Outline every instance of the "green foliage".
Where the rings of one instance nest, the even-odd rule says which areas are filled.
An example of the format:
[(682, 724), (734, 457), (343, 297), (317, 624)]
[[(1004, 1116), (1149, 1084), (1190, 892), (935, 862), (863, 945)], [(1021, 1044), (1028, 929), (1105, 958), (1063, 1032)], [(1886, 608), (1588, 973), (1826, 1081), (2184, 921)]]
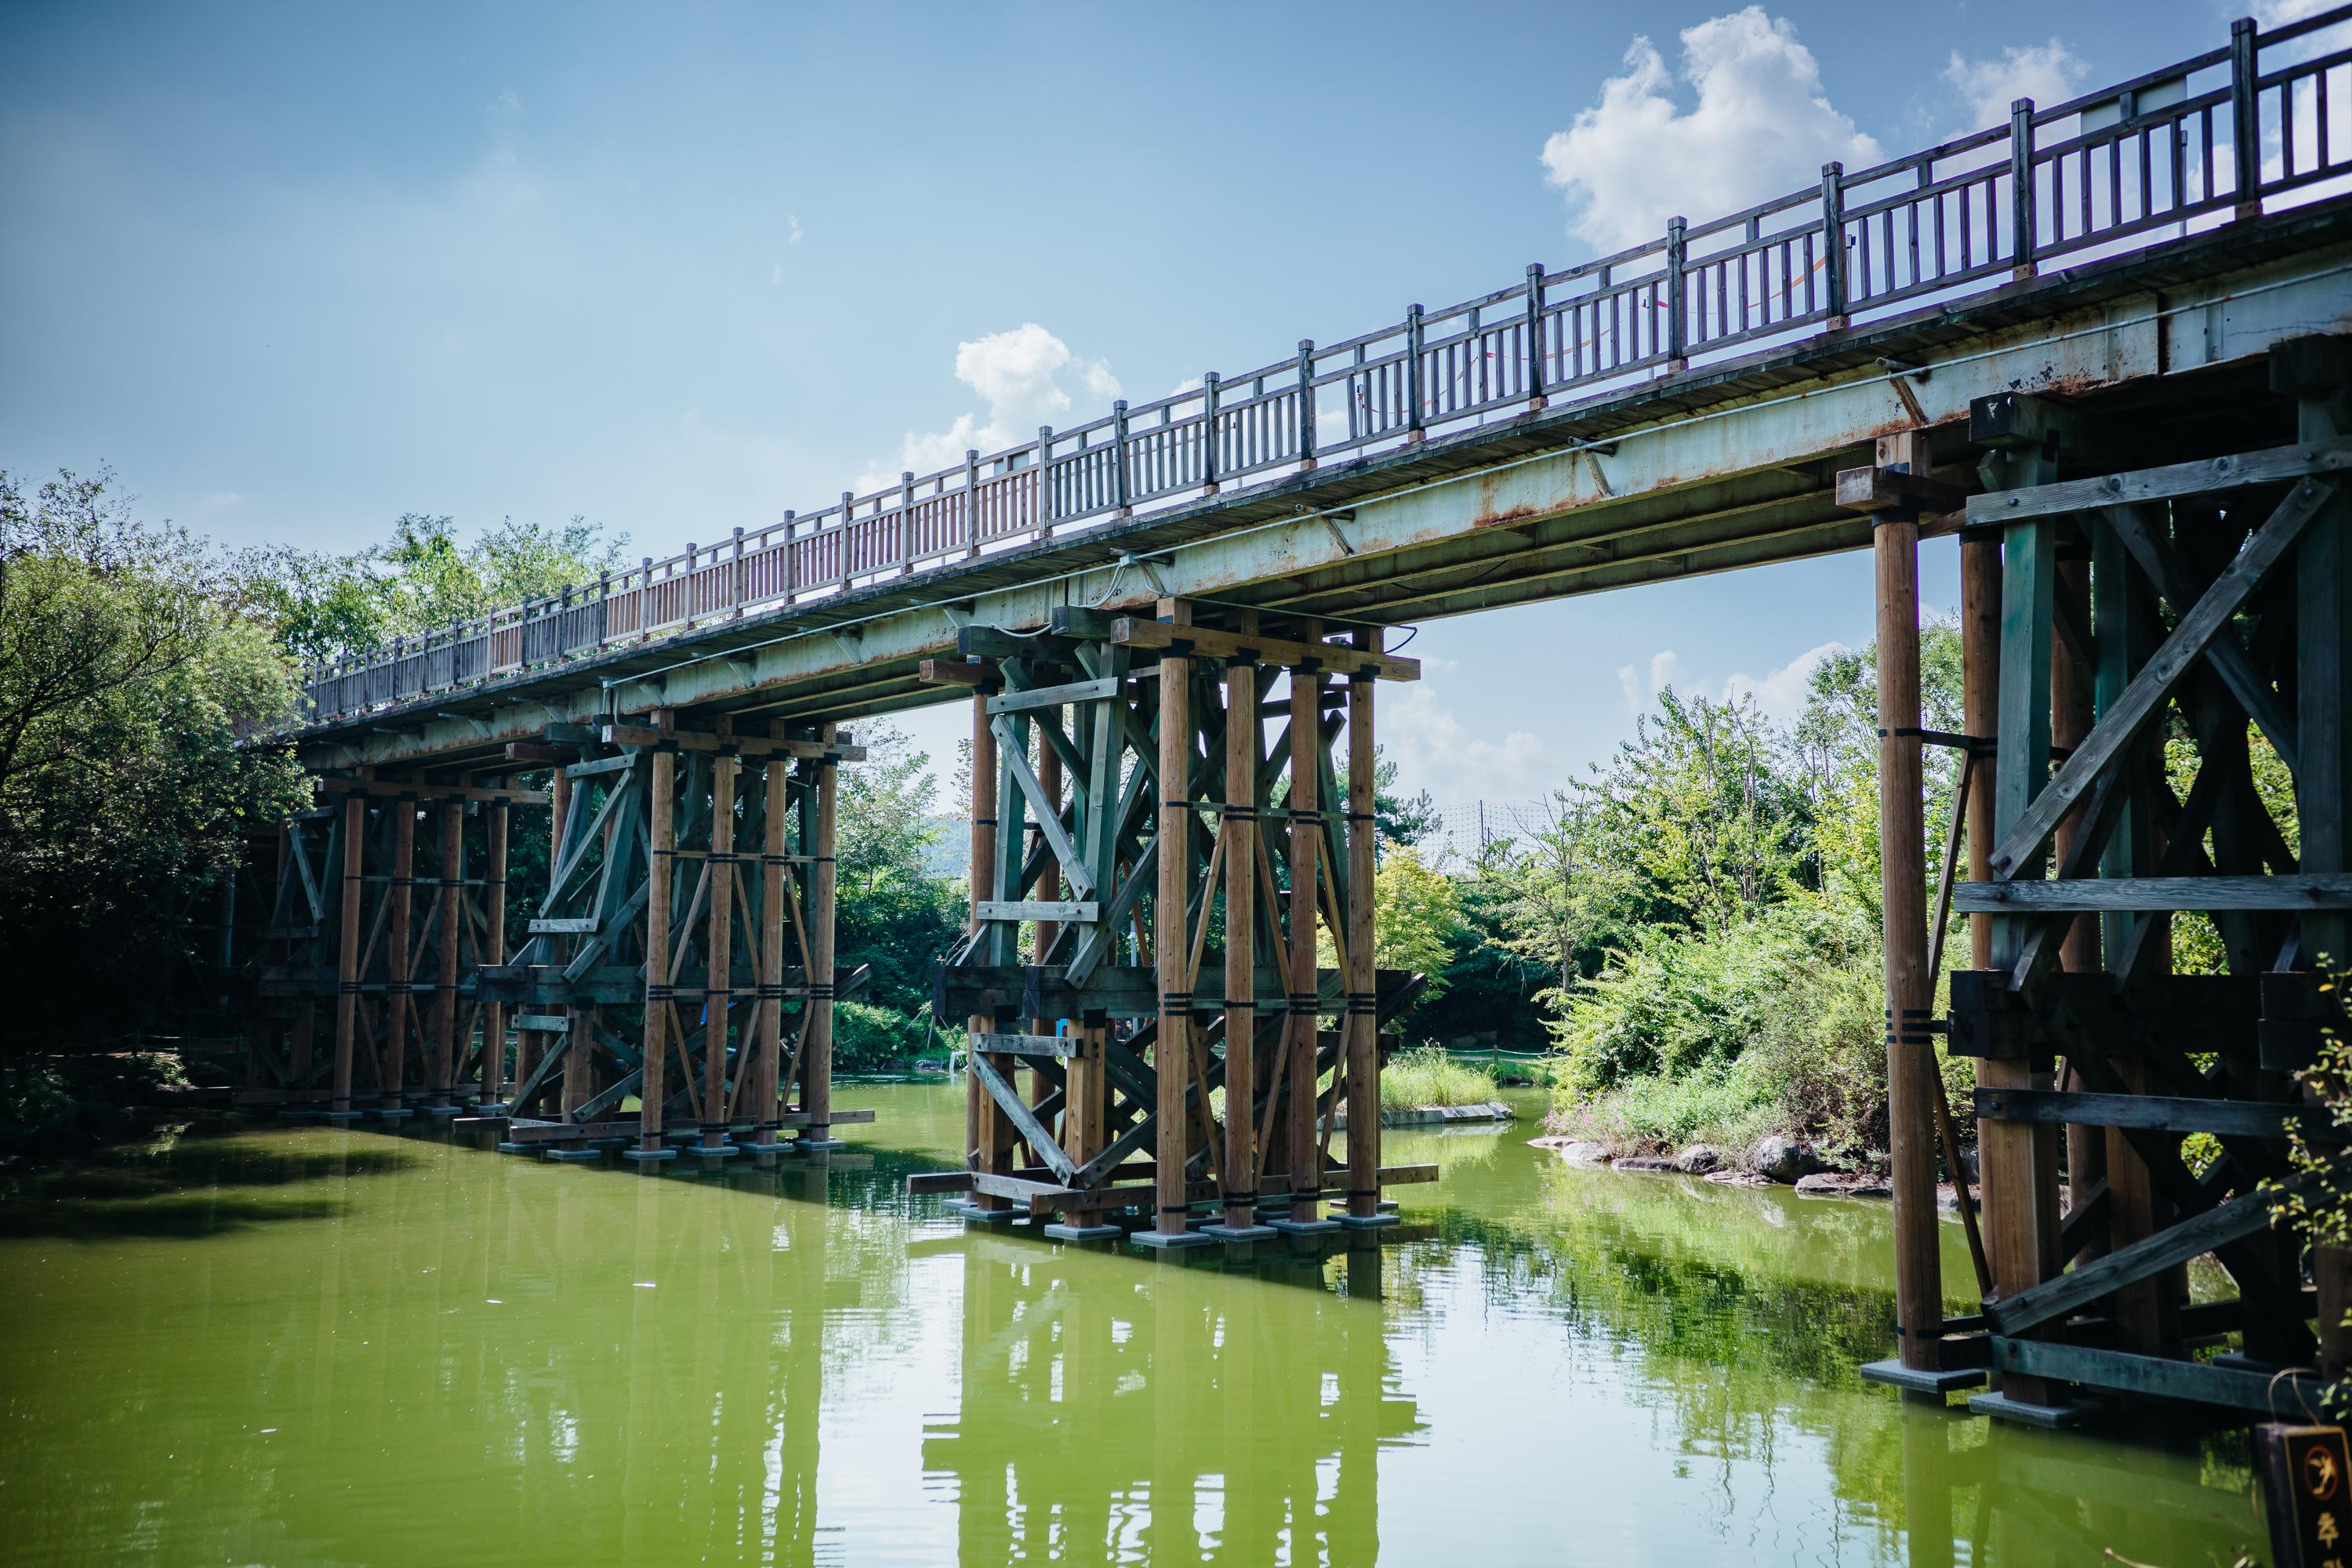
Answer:
[[(28, 494), (21, 479), (0, 470), (0, 971), (12, 991), (10, 1039), (20, 1044), (45, 1028), (128, 1027), (152, 1019), (192, 982), (193, 910), (210, 910), (248, 835), (272, 825), (303, 798), (303, 779), (286, 752), (236, 744), (240, 737), (275, 726), (293, 711), (290, 674), (265, 629), (243, 614), (247, 600), (237, 580), (183, 531), (137, 521), (106, 473), (84, 479), (65, 472)], [(74, 1011), (48, 1015), (68, 997)]]
[(235, 563), (253, 607), (275, 627), (281, 646), (297, 658), (315, 661), (336, 658), (400, 637), (415, 637), (531, 599), (587, 586), (624, 564), (626, 535), (605, 539), (597, 526), (578, 516), (561, 525), (502, 521), (469, 542), (460, 541), (453, 518), (408, 512), (394, 520), (390, 542), (340, 556), (277, 546), (246, 552)]
[(856, 731), (868, 757), (843, 769), (837, 831), (836, 954), (840, 970), (868, 964), (874, 972), (863, 999), (905, 1020), (927, 1016), (933, 965), (961, 931), (965, 905), (959, 886), (930, 875), (926, 858), (940, 831), (928, 815), (933, 789), (928, 754), (913, 750), (907, 735), (884, 722)]
[(911, 1060), (931, 1047), (927, 1030), (928, 1005), (912, 1016), (898, 1010), (856, 1000), (837, 1001), (835, 1009), (834, 1065), (837, 1073), (874, 1072)]
[(1422, 998), (1423, 1004), (1444, 994), (1454, 952), (1464, 935), (1460, 897), (1456, 881), (1427, 865), (1414, 848), (1395, 845), (1381, 860), (1374, 876), (1374, 914), (1377, 952), (1381, 966), (1420, 972), (1428, 976)]
[(1383, 1110), (1483, 1104), (1496, 1100), (1498, 1091), (1495, 1078), (1485, 1064), (1454, 1058), (1440, 1047), (1427, 1043), (1422, 1047), (1402, 1051), (1381, 1067), (1381, 1099)]

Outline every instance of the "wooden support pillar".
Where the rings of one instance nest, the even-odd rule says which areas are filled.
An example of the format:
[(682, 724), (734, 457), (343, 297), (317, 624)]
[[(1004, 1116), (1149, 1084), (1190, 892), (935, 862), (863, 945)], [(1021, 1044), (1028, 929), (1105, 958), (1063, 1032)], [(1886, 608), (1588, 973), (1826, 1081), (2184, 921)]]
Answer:
[[(1899, 1361), (1906, 1370), (1937, 1371), (1943, 1328), (1935, 1120), (1937, 1058), (1931, 1019), (1935, 978), (1927, 973), (1927, 880), (1924, 826), (1917, 572), (1918, 527), (1915, 512), (1882, 511), (1874, 517), (1879, 821), (1888, 1069), (1889, 1138), (1894, 1200)], [(1880, 440), (1877, 464), (1919, 476), (1929, 472), (1927, 435), (1916, 432)]]
[[(752, 1108), (756, 1145), (773, 1143), (780, 1124), (783, 1015), (782, 1008), (786, 923), (787, 829), (790, 808), (788, 758), (773, 753), (763, 763), (763, 836), (760, 912), (761, 989), (755, 1029), (757, 1056), (746, 1096)], [(779, 721), (770, 726), (772, 739), (784, 739), (784, 724)]]
[(646, 921), (646, 978), (642, 1036), (642, 1065), (639, 1150), (649, 1154), (662, 1149), (663, 1107), (671, 1009), (670, 931), (675, 864), (676, 824), (674, 801), (676, 753), (658, 745), (646, 756), (648, 812), (648, 879)]
[[(1978, 742), (1992, 740), (1998, 724), (2001, 573), (2000, 540), (1988, 532), (1962, 534), (1959, 548), (1964, 724), (1968, 734)], [(1995, 843), (1993, 794), (1989, 769), (1972, 788), (1965, 815), (1969, 879), (1979, 882), (1990, 880), (1990, 856)], [(1971, 968), (1981, 970), (1991, 967), (1993, 916), (1980, 913), (1970, 916)], [(1979, 768), (1985, 769), (1988, 759), (1979, 758)]]
[[(808, 915), (814, 971), (808, 977), (808, 1034), (803, 1067), (801, 1107), (809, 1117), (800, 1142), (806, 1148), (835, 1147), (829, 1136), (831, 1077), (835, 1002), (836, 853), (839, 765), (829, 752), (819, 762), (816, 775), (816, 822)], [(836, 742), (836, 725), (827, 722), (820, 726), (818, 740), (829, 749)]]
[(1258, 837), (1255, 812), (1257, 758), (1260, 741), (1255, 668), (1252, 662), (1237, 658), (1227, 665), (1225, 686), (1225, 808), (1223, 815), (1225, 941), (1223, 994), (1225, 1022), (1225, 1100), (1223, 1194), (1227, 1229), (1255, 1229), (1256, 1196), (1255, 973)]
[[(483, 897), (485, 929), (480, 962), (487, 965), (502, 965), (506, 961), (506, 894), (511, 804), (499, 798), (488, 805), (487, 847)], [(482, 1036), (480, 1099), (486, 1107), (500, 1103), (504, 1083), (506, 1011), (503, 1002), (485, 999), (480, 1009)]]
[[(2093, 724), (2094, 679), (2082, 666), (2054, 625), (2052, 630), (2052, 731), (2053, 746), (2070, 751), (2083, 743)], [(2090, 1201), (2105, 1172), (2105, 1129), (2069, 1123), (2063, 1131), (2069, 1210)], [(2059, 612), (2078, 626), (2091, 626), (2091, 562), (2063, 557), (2056, 563), (2053, 599)], [(2088, 973), (2100, 967), (2100, 932), (2096, 917), (2083, 914), (2070, 924), (2061, 949), (2061, 963), (2069, 972)], [(2078, 811), (2063, 819), (2054, 835), (2053, 854), (2065, 864), (2083, 828), (2083, 814)], [(2104, 1237), (2093, 1235), (2078, 1256), (2088, 1261), (2105, 1251)]]
[(706, 942), (707, 964), (703, 997), (704, 1039), (699, 1124), (701, 1149), (715, 1152), (727, 1146), (727, 1059), (732, 997), (731, 986), (734, 889), (735, 788), (740, 763), (737, 755), (722, 752), (712, 758), (709, 847), (707, 863), (709, 911)]
[(567, 1007), (566, 1058), (563, 1067), (560, 1110), (563, 1118), (572, 1120), (583, 1103), (593, 1096), (594, 1030), (600, 1009), (593, 1005), (575, 1005)]
[[(2298, 768), (2294, 788), (2300, 829), (2299, 868), (2305, 875), (2352, 871), (2352, 498), (2341, 486), (2335, 498), (2306, 527), (2296, 563)], [(2299, 441), (2319, 443), (2352, 432), (2352, 337), (2298, 339), (2272, 351), (2273, 388), (2297, 399)], [(2319, 1248), (2313, 1258), (2323, 1371), (2330, 1378), (2344, 1376), (2349, 1351), (2345, 1318), (2352, 1303), (2352, 1259), (2341, 1248)], [(2340, 913), (2311, 913), (2301, 918), (2298, 963), (2338, 974), (2352, 971), (2352, 922)]]
[[(1343, 983), (1346, 1003), (1342, 1036), (1347, 1085), (1348, 1218), (1360, 1225), (1378, 1221), (1381, 1136), (1377, 1001), (1375, 991), (1375, 679), (1359, 670), (1349, 674), (1348, 690), (1348, 926)], [(1360, 628), (1350, 636), (1353, 647), (1380, 652), (1382, 636), (1377, 628)]]
[[(1288, 868), (1290, 891), (1287, 964), (1288, 1037), (1284, 1055), (1287, 1081), (1286, 1156), (1291, 1194), (1290, 1221), (1295, 1224), (1318, 1223), (1323, 1184), (1317, 1111), (1317, 1053), (1319, 1015), (1317, 943), (1318, 853), (1325, 828), (1318, 808), (1322, 750), (1320, 700), (1325, 679), (1317, 671), (1295, 667), (1290, 672), (1290, 727)], [(1311, 627), (1305, 635), (1312, 641), (1318, 632)]]
[(415, 838), (418, 803), (415, 796), (404, 795), (392, 800), (394, 837), (389, 890), (391, 906), (387, 927), (387, 997), (383, 1080), (380, 1087), (384, 1110), (394, 1109), (401, 1098), (405, 1079), (405, 1065), (414, 1005), (409, 988), (412, 981), (412, 933)]
[[(1186, 1096), (1191, 1079), (1192, 996), (1187, 976), (1192, 806), (1188, 798), (1192, 745), (1190, 659), (1179, 651), (1160, 659), (1158, 745), (1159, 812), (1153, 946), (1160, 1000), (1156, 1047), (1156, 1232), (1171, 1236), (1185, 1232), (1188, 1199), (1185, 1168), (1189, 1149)], [(1188, 606), (1177, 601), (1171, 605), (1180, 625), (1189, 621)]]
[(457, 991), (462, 911), (464, 803), (457, 798), (438, 802), (439, 855), (438, 923), (433, 1041), (434, 1048), (430, 1100), (433, 1109), (455, 1112), (454, 1085), (457, 1071), (458, 1043), (457, 1038)]
[[(2103, 517), (2093, 525), (2092, 609), (2095, 654), (2094, 706), (2099, 715), (2110, 711), (2141, 666), (2158, 631), (2152, 600), (2137, 584), (2136, 570), (2116, 530)], [(2101, 1130), (2108, 1216), (2104, 1250), (2116, 1250), (2147, 1238), (2159, 1229), (2159, 1209), (2151, 1172), (2120, 1127)], [(2117, 1293), (2114, 1310), (2120, 1350), (2149, 1356), (2175, 1353), (2178, 1301), (2169, 1272), (2124, 1286)], [(2155, 865), (2152, 821), (2145, 789), (2133, 790), (2101, 855), (2100, 872), (2109, 878), (2151, 875)], [(2132, 937), (2135, 920), (2167, 921), (2166, 914), (2115, 912), (2103, 917), (2103, 944), (2107, 953), (2122, 953)], [(2111, 1058), (2110, 1068), (2129, 1092), (2145, 1091), (2146, 1068), (2136, 1057)], [(2161, 930), (2149, 933), (2160, 945), (2152, 968), (2169, 968)]]
[[(999, 886), (999, 748), (985, 706), (992, 686), (984, 682), (975, 688), (972, 701), (971, 756), (971, 831), (969, 874), (972, 907), (971, 929), (976, 933), (984, 928), (978, 915), (980, 903), (1006, 896)], [(988, 1174), (1010, 1172), (1003, 1116), (976, 1072), (967, 1071), (967, 1162), (970, 1168)], [(967, 1016), (968, 1040), (996, 1028), (995, 1019), (990, 1015), (977, 1014)], [(975, 1194), (973, 1207), (991, 1213), (1006, 1211), (1009, 1201), (998, 1195)], [(1007, 963), (1001, 940), (985, 944), (980, 956), (984, 963)], [(989, 1063), (1002, 1073), (1008, 1058), (992, 1055)]]
[[(1041, 726), (1057, 721), (1060, 710), (1048, 709), (1039, 713), (1034, 769), (1042, 795), (1035, 807), (1037, 821), (1032, 825), (1033, 845), (1046, 845), (1044, 818), (1060, 816), (1065, 796), (1064, 765), (1060, 752), (1045, 738)], [(1038, 900), (1054, 901), (1062, 898), (1063, 882), (1059, 864), (1048, 848), (1044, 857), (1034, 895)], [(1034, 963), (1047, 963), (1059, 933), (1059, 922), (1043, 919), (1033, 923)], [(1023, 1075), (1028, 1085), (1028, 1098), (1033, 1104), (1045, 1099), (1046, 1091), (1041, 1076), (1033, 1070)], [(1040, 1016), (1030, 1019), (1028, 1026), (1034, 1033), (1056, 1034), (1060, 1019)], [(1077, 1085), (1066, 1079), (1065, 1110), (1071, 1106)], [(1081, 1071), (1074, 1062), (1065, 1061), (1066, 1073)]]
[[(2054, 531), (2049, 520), (2028, 520), (2006, 526), (2001, 549), (2000, 627), (1992, 837), (1996, 841), (2018, 821), (2048, 782), (2051, 737), (2050, 667), (2055, 581)], [(2039, 1283), (2055, 1267), (2054, 1129), (2031, 1123), (1979, 1120), (1979, 1156), (1988, 1247), (1996, 1299), (2008, 1299)], [(1979, 1083), (1989, 1089), (2043, 1088), (2028, 1059), (1987, 1058), (1979, 1061)], [(2035, 448), (1999, 453), (2005, 488), (2040, 483), (2055, 478), (2049, 460)], [(2028, 922), (2016, 917), (1998, 917), (1993, 933), (1991, 965), (1997, 969), (2015, 966), (2030, 934)], [(2053, 1392), (2044, 1378), (2005, 1373), (2001, 1391), (2010, 1400), (2028, 1404), (2051, 1404)], [(2021, 879), (2041, 875), (2036, 866), (2018, 870)]]
[(339, 1117), (352, 1114), (352, 1069), (358, 1026), (362, 896), (362, 848), (366, 826), (366, 796), (353, 792), (343, 802), (338, 961), (338, 986), (331, 1113)]

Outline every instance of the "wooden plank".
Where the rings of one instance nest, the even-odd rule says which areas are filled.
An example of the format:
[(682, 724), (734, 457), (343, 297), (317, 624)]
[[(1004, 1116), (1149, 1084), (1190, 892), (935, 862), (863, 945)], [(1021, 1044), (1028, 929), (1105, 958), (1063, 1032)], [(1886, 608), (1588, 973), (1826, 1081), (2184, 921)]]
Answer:
[(1044, 921), (1092, 925), (1099, 921), (1101, 905), (1094, 900), (982, 900), (976, 907), (977, 918), (983, 921)]
[(918, 678), (923, 684), (956, 684), (971, 686), (982, 686), (992, 683), (1000, 679), (992, 660), (928, 658), (919, 661)]
[(563, 768), (562, 777), (574, 782), (616, 773), (625, 773), (635, 765), (637, 759), (632, 753), (571, 763)]
[(970, 1072), (986, 1089), (1001, 1112), (1029, 1142), (1040, 1159), (1066, 1182), (1077, 1173), (1078, 1165), (1069, 1158), (1008, 1079), (986, 1056), (975, 1053), (969, 1058)]
[(1254, 657), (1258, 663), (1325, 671), (1337, 675), (1368, 674), (1381, 679), (1418, 680), (1421, 669), (1419, 660), (1326, 642), (1306, 643), (1131, 616), (1119, 616), (1112, 620), (1110, 640), (1126, 646), (1170, 650), (1225, 660)]
[[(1988, 1305), (1985, 1311), (1996, 1333), (2011, 1335), (2070, 1314), (2125, 1285), (2148, 1277), (2269, 1227), (2279, 1193), (2263, 1190), (2242, 1194), (2098, 1259)], [(2308, 1178), (2295, 1177), (2282, 1184), (2289, 1189), (2306, 1185)]]
[(1991, 1338), (1991, 1365), (1998, 1370), (2112, 1390), (2273, 1414), (2313, 1408), (2329, 1384), (2305, 1370), (2274, 1373), (2213, 1365), (2205, 1362), (2144, 1355), (2056, 1342), (2019, 1340), (1998, 1334)]
[(600, 732), (604, 744), (646, 747), (671, 745), (681, 751), (707, 752), (731, 752), (743, 757), (783, 756), (817, 762), (865, 760), (866, 749), (852, 744), (752, 735), (721, 735), (710, 732), (625, 725), (605, 725)]
[(1962, 911), (2018, 914), (2156, 910), (2301, 910), (2352, 909), (2352, 873), (2265, 876), (2101, 878), (1962, 883), (1954, 893), (1954, 907)]
[(905, 1191), (910, 1195), (936, 1193), (965, 1192), (974, 1190), (974, 1173), (968, 1171), (948, 1171), (944, 1172), (910, 1173), (906, 1179)]
[(330, 777), (316, 781), (321, 794), (390, 798), (412, 798), (421, 801), (490, 802), (502, 800), (510, 804), (539, 805), (551, 804), (551, 795), (541, 791), (446, 785), (391, 781)]
[(1066, 1059), (1076, 1057), (1084, 1043), (1076, 1036), (995, 1032), (974, 1034), (971, 1039), (971, 1048), (979, 1053)]
[(991, 719), (996, 735), (1000, 763), (1010, 773), (1025, 799), (1037, 806), (1036, 821), (1073, 890), (1083, 898), (1096, 892), (1093, 871), (1086, 863), (1055, 809), (1045, 804), (1053, 799), (1033, 768), (1018, 736), (1013, 731), (1013, 719), (996, 715)]
[(1408, 1165), (1384, 1165), (1378, 1168), (1378, 1184), (1384, 1186), (1436, 1183), (1441, 1177), (1441, 1169), (1435, 1163)]
[[(2329, 485), (2307, 479), (2283, 500), (2194, 605), (2184, 612), (2170, 635), (2095, 727), (2089, 738), (2065, 762), (2009, 827), (1990, 858), (1995, 878), (2011, 879), (2037, 856), (2059, 820), (2082, 798), (2099, 777), (2126, 756), (2147, 724), (2157, 720), (2173, 687), (2220, 634), (2335, 492)], [(2009, 765), (2004, 747), (2001, 767)]]
[(2171, 499), (2352, 470), (2352, 438), (2306, 443), (2083, 479), (2063, 481), (1971, 496), (1967, 502), (1967, 527), (1998, 526), (2020, 521)]
[(1927, 473), (1875, 465), (1839, 470), (1835, 478), (1835, 505), (1843, 510), (1870, 513), (1903, 510), (1916, 514), (1922, 510), (1941, 514), (1960, 507), (1965, 495), (1958, 487), (1935, 479)]
[(2300, 1126), (2307, 1137), (2333, 1142), (2328, 1114), (2320, 1108), (2284, 1102), (2215, 1100), (2136, 1094), (1979, 1088), (1976, 1091), (1977, 1116), (1989, 1121), (2135, 1128), (2283, 1140), (2291, 1126)]
[(1118, 678), (1105, 678), (999, 694), (985, 698), (987, 710), (991, 715), (1059, 707), (1078, 703), (1118, 697), (1125, 681)]
[(529, 934), (593, 934), (598, 931), (601, 922), (595, 916), (574, 918), (535, 918), (527, 924)]

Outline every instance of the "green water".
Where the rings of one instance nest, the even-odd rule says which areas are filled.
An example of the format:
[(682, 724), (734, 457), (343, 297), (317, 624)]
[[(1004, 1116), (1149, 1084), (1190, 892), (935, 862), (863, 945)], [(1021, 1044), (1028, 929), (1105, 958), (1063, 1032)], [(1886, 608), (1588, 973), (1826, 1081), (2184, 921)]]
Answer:
[[(841, 1101), (877, 1110), (849, 1154), (715, 1177), (549, 1165), (413, 1137), (276, 1127), (198, 1138), (16, 1184), (0, 1200), (0, 1557), (14, 1563), (567, 1564), (701, 1563), (2226, 1563), (2259, 1533), (2240, 1441), (2042, 1436), (1906, 1407), (1850, 1370), (1891, 1342), (1885, 1207), (1569, 1168), (1513, 1132), (1390, 1133), (1389, 1159), (1441, 1163), (1443, 1181), (1402, 1191), (1407, 1223), (1381, 1251), (1230, 1270), (966, 1233), (901, 1187), (908, 1171), (945, 1166), (962, 1138), (960, 1091), (929, 1086), (844, 1086)], [(1955, 1234), (1946, 1274), (1969, 1276)]]

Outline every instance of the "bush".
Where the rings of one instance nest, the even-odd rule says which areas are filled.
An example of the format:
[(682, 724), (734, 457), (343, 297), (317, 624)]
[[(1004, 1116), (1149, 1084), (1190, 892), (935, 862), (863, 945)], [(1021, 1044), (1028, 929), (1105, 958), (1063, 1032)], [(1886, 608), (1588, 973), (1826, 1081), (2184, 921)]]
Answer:
[(1381, 1068), (1381, 1100), (1383, 1110), (1486, 1103), (1496, 1099), (1498, 1086), (1486, 1065), (1454, 1059), (1440, 1047), (1429, 1044), (1400, 1053)]
[(853, 1000), (836, 1001), (834, 1015), (834, 1068), (840, 1073), (869, 1072), (898, 1065), (921, 1054), (929, 1044), (928, 1005), (912, 1017), (886, 1007)]
[(1861, 911), (1836, 911), (1810, 902), (1780, 906), (1719, 934), (1647, 928), (1571, 999), (1555, 1029), (1564, 1060), (1552, 1118), (1560, 1130), (1635, 1143), (1679, 1143), (1702, 1137), (1734, 1150), (1769, 1131), (1801, 1134), (1834, 1151), (1856, 1153), (1885, 1145), (1886, 1124), (1881, 954), (1876, 935)]

